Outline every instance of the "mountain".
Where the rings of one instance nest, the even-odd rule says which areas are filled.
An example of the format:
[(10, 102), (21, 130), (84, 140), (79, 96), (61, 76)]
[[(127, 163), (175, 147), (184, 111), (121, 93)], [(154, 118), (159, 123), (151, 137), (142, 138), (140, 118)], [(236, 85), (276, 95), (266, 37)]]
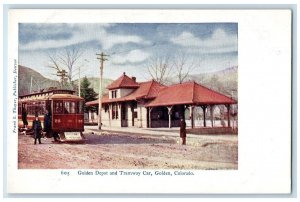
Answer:
[[(30, 87), (32, 93), (34, 92), (38, 92), (43, 89), (47, 89), (51, 87), (61, 88), (60, 87), (60, 83), (57, 81), (46, 78), (42, 75), (36, 71), (28, 67), (27, 67), (20, 65), (18, 70), (19, 72), (19, 83), (18, 85), (19, 89), (18, 91), (19, 95), (23, 95), (31, 93), (30, 92)], [(91, 84), (90, 87), (94, 88), (94, 92), (98, 93), (99, 85), (99, 78), (93, 77), (87, 77)], [(104, 77), (103, 82), (103, 91), (105, 91), (107, 85), (108, 85), (113, 81), (110, 79), (105, 79)], [(74, 83), (77, 87), (78, 81), (79, 80), (75, 80)], [(74, 90), (77, 91), (77, 88)], [(32, 81), (31, 83), (31, 79), (32, 77)], [(32, 82), (32, 86), (31, 88), (31, 84)]]
[(42, 89), (46, 89), (50, 87), (59, 87), (59, 82), (44, 77), (44, 76), (28, 67), (27, 67), (20, 65), (18, 67), (18, 73), (19, 77), (18, 84), (18, 94), (21, 95), (29, 94), (30, 92), (30, 87), (31, 89), (31, 93), (35, 92), (39, 92)]
[[(237, 99), (238, 93), (238, 66), (232, 66), (234, 67), (230, 67), (223, 70), (213, 72), (197, 74), (189, 75), (185, 81), (194, 81), (209, 88), (222, 93), (226, 95), (231, 97), (231, 96), (235, 99)], [(172, 82), (170, 83), (174, 83), (178, 82), (176, 78), (177, 77), (173, 77), (169, 79)]]

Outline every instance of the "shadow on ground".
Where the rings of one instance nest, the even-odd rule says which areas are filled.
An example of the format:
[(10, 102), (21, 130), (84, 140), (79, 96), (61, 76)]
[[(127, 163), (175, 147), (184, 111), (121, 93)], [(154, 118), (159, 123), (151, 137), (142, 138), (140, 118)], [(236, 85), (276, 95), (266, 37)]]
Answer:
[(85, 143), (88, 144), (175, 144), (177, 140), (168, 138), (169, 139), (161, 138), (154, 138), (136, 135), (132, 136), (127, 135), (123, 134), (101, 134), (103, 135), (87, 134), (89, 135), (85, 135), (86, 139), (87, 139)]

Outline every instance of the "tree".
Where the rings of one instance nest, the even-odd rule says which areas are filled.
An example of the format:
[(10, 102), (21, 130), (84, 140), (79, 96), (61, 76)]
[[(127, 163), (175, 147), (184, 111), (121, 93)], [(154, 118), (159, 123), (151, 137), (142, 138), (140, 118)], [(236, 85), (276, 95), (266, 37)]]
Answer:
[[(60, 76), (62, 72), (67, 71), (66, 75), (65, 76), (68, 80), (70, 85), (73, 87), (73, 71), (75, 70), (75, 66), (78, 64), (83, 52), (82, 50), (74, 46), (73, 46), (66, 48), (61, 51), (52, 53), (48, 53), (48, 57), (50, 60), (48, 67), (55, 69)], [(61, 79), (62, 86), (64, 86), (65, 88), (64, 82), (67, 85), (63, 76)]]
[(179, 83), (183, 83), (188, 77), (191, 73), (198, 65), (198, 64), (195, 60), (188, 57), (186, 53), (182, 51), (178, 51), (175, 55), (174, 60), (174, 64), (173, 66), (175, 67), (176, 75), (177, 78)]
[(161, 84), (165, 84), (168, 82), (168, 78), (171, 72), (172, 68), (172, 66), (169, 61), (169, 57), (165, 56), (154, 56), (149, 59), (147, 65), (148, 73), (152, 79), (156, 81)]
[[(79, 95), (85, 99), (85, 102), (92, 101), (97, 99), (97, 95), (98, 95), (94, 90), (93, 88), (90, 88), (90, 84), (91, 84), (87, 78), (86, 76), (82, 79), (81, 84), (81, 95)], [(95, 110), (97, 108), (93, 107), (87, 107), (85, 104), (84, 109), (85, 111), (89, 111), (87, 110), (91, 109)]]

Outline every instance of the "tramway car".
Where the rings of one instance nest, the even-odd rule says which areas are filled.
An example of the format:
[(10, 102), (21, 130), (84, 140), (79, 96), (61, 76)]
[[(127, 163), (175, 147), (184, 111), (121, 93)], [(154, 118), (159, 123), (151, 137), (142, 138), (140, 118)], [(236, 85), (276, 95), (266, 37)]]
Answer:
[(23, 128), (22, 114), (25, 110), (27, 114), (28, 128), (29, 130), (32, 129), (32, 123), (36, 115), (38, 115), (44, 129), (44, 116), (46, 112), (46, 108), (51, 114), (51, 129), (50, 133), (46, 133), (48, 137), (52, 137), (54, 135), (58, 135), (60, 141), (83, 141), (84, 137), (82, 133), (84, 130), (84, 121), (83, 102), (83, 98), (82, 98), (73, 94), (76, 91), (68, 90), (50, 90), (48, 91), (19, 96), (18, 105), (18, 123), (19, 129)]

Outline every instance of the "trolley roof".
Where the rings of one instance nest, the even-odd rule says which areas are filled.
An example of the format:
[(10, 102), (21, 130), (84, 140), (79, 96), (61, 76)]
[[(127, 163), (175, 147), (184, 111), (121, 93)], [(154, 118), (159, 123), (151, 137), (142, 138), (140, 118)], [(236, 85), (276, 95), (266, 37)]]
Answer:
[(19, 96), (19, 101), (27, 101), (36, 100), (36, 101), (40, 100), (55, 99), (73, 99), (82, 100), (84, 99), (80, 97), (73, 94), (76, 91), (70, 90), (54, 89), (56, 90), (52, 90), (41, 92), (35, 93)]
[(48, 98), (50, 99), (57, 100), (61, 99), (66, 100), (70, 100), (68, 99), (73, 100), (84, 100), (84, 99), (80, 97), (75, 95), (65, 94), (55, 94), (53, 95), (52, 95)]

